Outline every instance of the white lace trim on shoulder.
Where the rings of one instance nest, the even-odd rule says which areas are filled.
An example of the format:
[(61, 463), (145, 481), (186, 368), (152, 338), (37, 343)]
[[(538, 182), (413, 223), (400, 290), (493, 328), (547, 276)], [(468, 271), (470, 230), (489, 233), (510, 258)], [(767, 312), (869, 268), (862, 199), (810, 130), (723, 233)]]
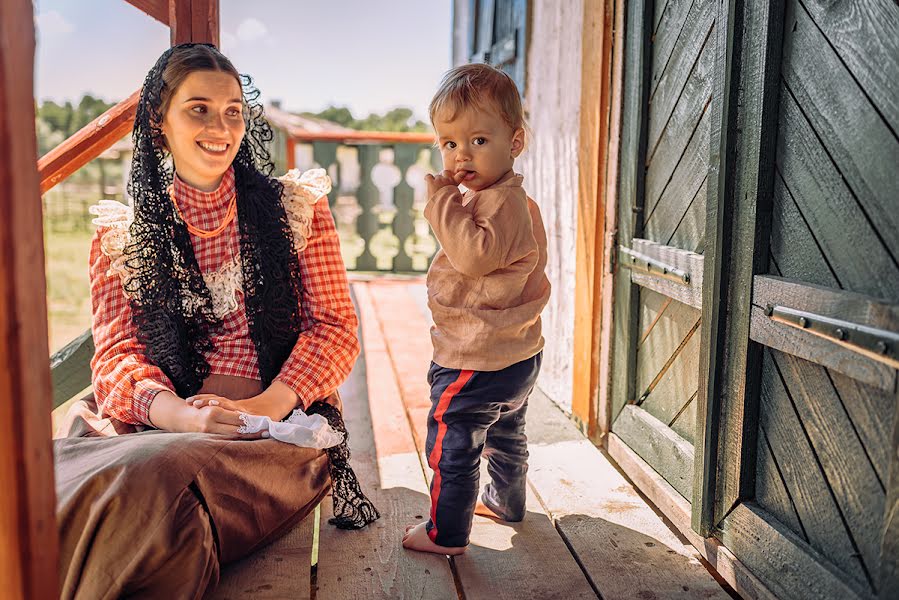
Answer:
[(314, 204), (329, 193), (332, 189), (331, 180), (324, 169), (317, 168), (302, 172), (298, 169), (292, 169), (278, 179), (284, 187), (282, 201), (294, 238), (295, 249), (299, 252), (306, 248), (311, 231), (314, 214)]
[[(98, 204), (90, 207), (89, 212), (97, 217), (91, 221), (100, 228), (107, 228), (100, 236), (101, 251), (111, 260), (107, 275), (120, 277), (126, 297), (132, 297), (125, 284), (132, 274), (124, 255), (124, 250), (130, 242), (130, 226), (134, 218), (133, 208), (117, 201), (101, 200)], [(240, 261), (236, 256), (216, 270), (202, 275), (211, 295), (214, 315), (219, 319), (223, 319), (240, 308), (238, 293), (243, 291), (243, 273)], [(186, 312), (191, 313), (199, 306), (199, 298), (191, 293), (185, 293), (182, 299), (182, 306)]]
[(134, 212), (132, 207), (113, 200), (100, 200), (99, 204), (90, 207), (89, 212), (97, 217), (91, 222), (101, 228), (107, 228), (100, 236), (100, 245), (102, 253), (111, 259), (110, 266), (107, 272), (108, 275), (118, 275), (124, 281), (131, 275), (124, 256), (124, 250), (130, 241), (130, 226), (134, 218)]

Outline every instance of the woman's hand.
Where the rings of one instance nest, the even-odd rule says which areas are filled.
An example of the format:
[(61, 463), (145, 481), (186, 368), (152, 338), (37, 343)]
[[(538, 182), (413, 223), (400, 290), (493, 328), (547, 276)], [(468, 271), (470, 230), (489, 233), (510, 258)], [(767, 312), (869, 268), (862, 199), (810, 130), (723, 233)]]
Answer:
[(260, 394), (243, 400), (233, 400), (212, 394), (199, 394), (186, 399), (188, 404), (196, 409), (200, 409), (208, 407), (217, 407), (236, 412), (269, 417), (272, 421), (279, 421), (286, 417), (297, 407), (298, 401), (296, 393), (286, 385), (276, 380), (269, 388)]
[(150, 406), (150, 418), (154, 426), (162, 430), (179, 433), (195, 432), (228, 435), (237, 435), (246, 439), (258, 439), (266, 436), (262, 432), (251, 434), (244, 434), (238, 433), (238, 429), (244, 425), (239, 416), (239, 412), (231, 410), (223, 406), (207, 405), (196, 407), (189, 404), (171, 392), (164, 391), (157, 394)]

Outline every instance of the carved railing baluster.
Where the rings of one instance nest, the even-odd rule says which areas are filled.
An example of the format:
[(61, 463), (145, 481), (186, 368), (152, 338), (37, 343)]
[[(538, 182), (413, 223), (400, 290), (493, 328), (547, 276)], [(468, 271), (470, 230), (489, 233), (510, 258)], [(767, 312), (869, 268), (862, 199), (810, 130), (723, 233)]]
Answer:
[(359, 145), (358, 154), (360, 169), (360, 183), (357, 193), (357, 198), (361, 211), (357, 219), (357, 230), (364, 242), (364, 250), (357, 260), (356, 270), (365, 271), (373, 271), (377, 269), (376, 259), (371, 250), (371, 242), (379, 227), (378, 217), (374, 210), (379, 198), (379, 192), (372, 179), (372, 169), (378, 164), (380, 145)]
[(396, 209), (392, 230), (398, 239), (398, 253), (393, 259), (393, 270), (397, 272), (413, 271), (413, 265), (411, 254), (407, 251), (407, 242), (414, 231), (413, 215), (414, 189), (406, 182), (406, 176), (409, 169), (415, 162), (417, 157), (418, 147), (410, 144), (396, 144), (394, 148), (394, 163), (400, 173), (400, 179), (394, 190), (393, 198)]

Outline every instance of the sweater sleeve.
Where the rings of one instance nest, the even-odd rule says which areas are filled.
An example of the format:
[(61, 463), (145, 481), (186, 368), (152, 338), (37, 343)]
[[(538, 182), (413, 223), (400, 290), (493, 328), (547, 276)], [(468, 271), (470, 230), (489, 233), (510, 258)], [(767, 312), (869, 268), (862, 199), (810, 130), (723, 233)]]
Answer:
[(104, 230), (102, 226), (93, 237), (90, 254), (90, 279), (92, 310), (92, 329), (95, 351), (91, 364), (93, 389), (98, 406), (104, 414), (127, 423), (152, 425), (149, 418), (149, 408), (157, 393), (164, 390), (173, 391), (173, 386), (162, 370), (151, 363), (144, 353), (144, 348), (137, 340), (130, 307), (119, 275), (111, 271), (112, 259), (101, 250), (101, 241)]
[(314, 210), (306, 246), (299, 254), (303, 291), (303, 296), (300, 300), (303, 314), (302, 331), (295, 346), (276, 379), (287, 385), (296, 392), (304, 409), (313, 402), (329, 395), (346, 380), (360, 352), (360, 344), (357, 336), (358, 320), (350, 297), (346, 271), (340, 250), (338, 234), (325, 197), (314, 204)]
[(519, 236), (529, 233), (530, 223), (526, 200), (500, 189), (486, 189), (478, 193), (477, 200), (463, 207), (461, 194), (457, 187), (447, 186), (434, 193), (427, 203), (424, 214), (448, 259), (456, 270), (469, 277), (478, 278), (504, 267), (510, 262), (509, 251)]

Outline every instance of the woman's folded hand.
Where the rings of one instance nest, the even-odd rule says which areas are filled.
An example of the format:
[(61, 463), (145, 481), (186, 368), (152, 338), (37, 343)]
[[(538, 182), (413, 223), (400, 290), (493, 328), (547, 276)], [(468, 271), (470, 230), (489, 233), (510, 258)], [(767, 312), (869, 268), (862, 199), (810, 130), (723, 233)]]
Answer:
[(266, 416), (275, 421), (280, 421), (290, 414), (297, 406), (297, 397), (291, 388), (280, 382), (276, 381), (266, 390), (260, 394), (243, 400), (233, 400), (213, 394), (199, 394), (186, 399), (187, 404), (197, 409), (208, 407), (214, 407), (237, 413), (245, 413), (253, 415)]

